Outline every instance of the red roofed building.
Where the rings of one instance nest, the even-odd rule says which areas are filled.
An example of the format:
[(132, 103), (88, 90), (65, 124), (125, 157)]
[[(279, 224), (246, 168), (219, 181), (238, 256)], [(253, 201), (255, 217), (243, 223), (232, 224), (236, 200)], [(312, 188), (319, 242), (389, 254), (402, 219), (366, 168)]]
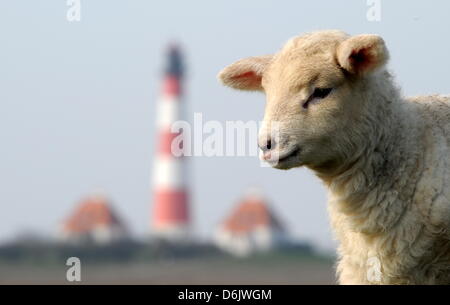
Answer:
[(235, 255), (242, 256), (248, 255), (252, 253), (271, 250), (284, 245), (288, 242), (288, 237), (284, 226), (267, 204), (261, 195), (253, 191), (246, 195), (219, 227), (215, 236), (216, 244), (222, 249)]
[(102, 196), (91, 196), (80, 203), (66, 221), (63, 223), (60, 236), (62, 240), (72, 242), (91, 242), (104, 244), (124, 239), (128, 236), (127, 231), (124, 225), (113, 210), (107, 199)]

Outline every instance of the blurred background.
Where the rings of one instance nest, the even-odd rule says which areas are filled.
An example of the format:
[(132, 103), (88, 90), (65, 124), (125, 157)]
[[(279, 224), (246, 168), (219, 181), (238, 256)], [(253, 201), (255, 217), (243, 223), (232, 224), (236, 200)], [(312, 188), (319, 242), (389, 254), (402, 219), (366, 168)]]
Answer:
[[(325, 190), (315, 176), (305, 169), (279, 171), (262, 166), (256, 156), (197, 156), (176, 158), (167, 154), (168, 124), (176, 118), (192, 122), (195, 113), (200, 113), (205, 121), (260, 121), (263, 115), (265, 98), (262, 94), (235, 92), (219, 84), (215, 76), (222, 68), (240, 58), (276, 52), (289, 38), (311, 30), (340, 29), (352, 34), (375, 33), (384, 37), (391, 52), (390, 67), (405, 95), (450, 93), (447, 74), (450, 67), (450, 46), (448, 38), (450, 4), (444, 0), (426, 1), (317, 0), (313, 1), (147, 1), (143, 0), (49, 1), (16, 0), (0, 2), (0, 140), (0, 284), (19, 283), (66, 283), (67, 257), (79, 257), (82, 263), (82, 283), (199, 284), (334, 284), (335, 243), (328, 222)], [(370, 11), (378, 5), (380, 15)]]

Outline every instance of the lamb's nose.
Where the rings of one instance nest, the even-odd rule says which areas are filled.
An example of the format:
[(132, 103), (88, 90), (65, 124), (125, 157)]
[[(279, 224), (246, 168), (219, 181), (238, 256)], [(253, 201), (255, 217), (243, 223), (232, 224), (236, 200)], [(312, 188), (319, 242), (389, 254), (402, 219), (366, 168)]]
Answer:
[(269, 138), (261, 141), (260, 139), (259, 144), (260, 149), (264, 152), (267, 152), (273, 149), (274, 149), (276, 144), (274, 140), (270, 138)]

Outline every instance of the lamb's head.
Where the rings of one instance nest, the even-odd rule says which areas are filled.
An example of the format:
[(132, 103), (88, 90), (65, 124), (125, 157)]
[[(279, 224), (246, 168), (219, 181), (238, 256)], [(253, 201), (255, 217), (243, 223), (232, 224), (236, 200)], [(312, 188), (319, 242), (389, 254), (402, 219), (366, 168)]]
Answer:
[(367, 95), (372, 93), (366, 90), (376, 78), (376, 70), (384, 66), (389, 56), (383, 40), (377, 35), (360, 35), (351, 37), (341, 31), (321, 31), (293, 38), (275, 55), (245, 58), (225, 68), (219, 75), (220, 80), (226, 85), (237, 89), (246, 90), (263, 91), (266, 95), (266, 106), (263, 126), (260, 131), (259, 142), (263, 158), (276, 168), (287, 169), (304, 165), (313, 168), (329, 167), (352, 154), (355, 146), (355, 137), (357, 126), (365, 118)]

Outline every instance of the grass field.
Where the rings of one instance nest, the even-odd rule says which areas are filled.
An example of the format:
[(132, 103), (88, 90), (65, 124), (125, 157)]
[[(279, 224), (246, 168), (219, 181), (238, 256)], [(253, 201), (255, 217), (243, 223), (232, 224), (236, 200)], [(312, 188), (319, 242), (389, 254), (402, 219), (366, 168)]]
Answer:
[[(162, 259), (146, 262), (128, 262), (116, 263), (112, 262), (102, 263), (86, 263), (81, 265), (81, 284), (216, 284), (335, 284), (332, 260), (313, 257), (301, 257), (281, 255), (267, 255), (245, 259), (239, 259), (228, 257), (215, 257), (180, 259)], [(62, 264), (5, 263), (0, 262), (0, 284), (73, 284), (66, 280), (66, 272), (69, 267)]]

